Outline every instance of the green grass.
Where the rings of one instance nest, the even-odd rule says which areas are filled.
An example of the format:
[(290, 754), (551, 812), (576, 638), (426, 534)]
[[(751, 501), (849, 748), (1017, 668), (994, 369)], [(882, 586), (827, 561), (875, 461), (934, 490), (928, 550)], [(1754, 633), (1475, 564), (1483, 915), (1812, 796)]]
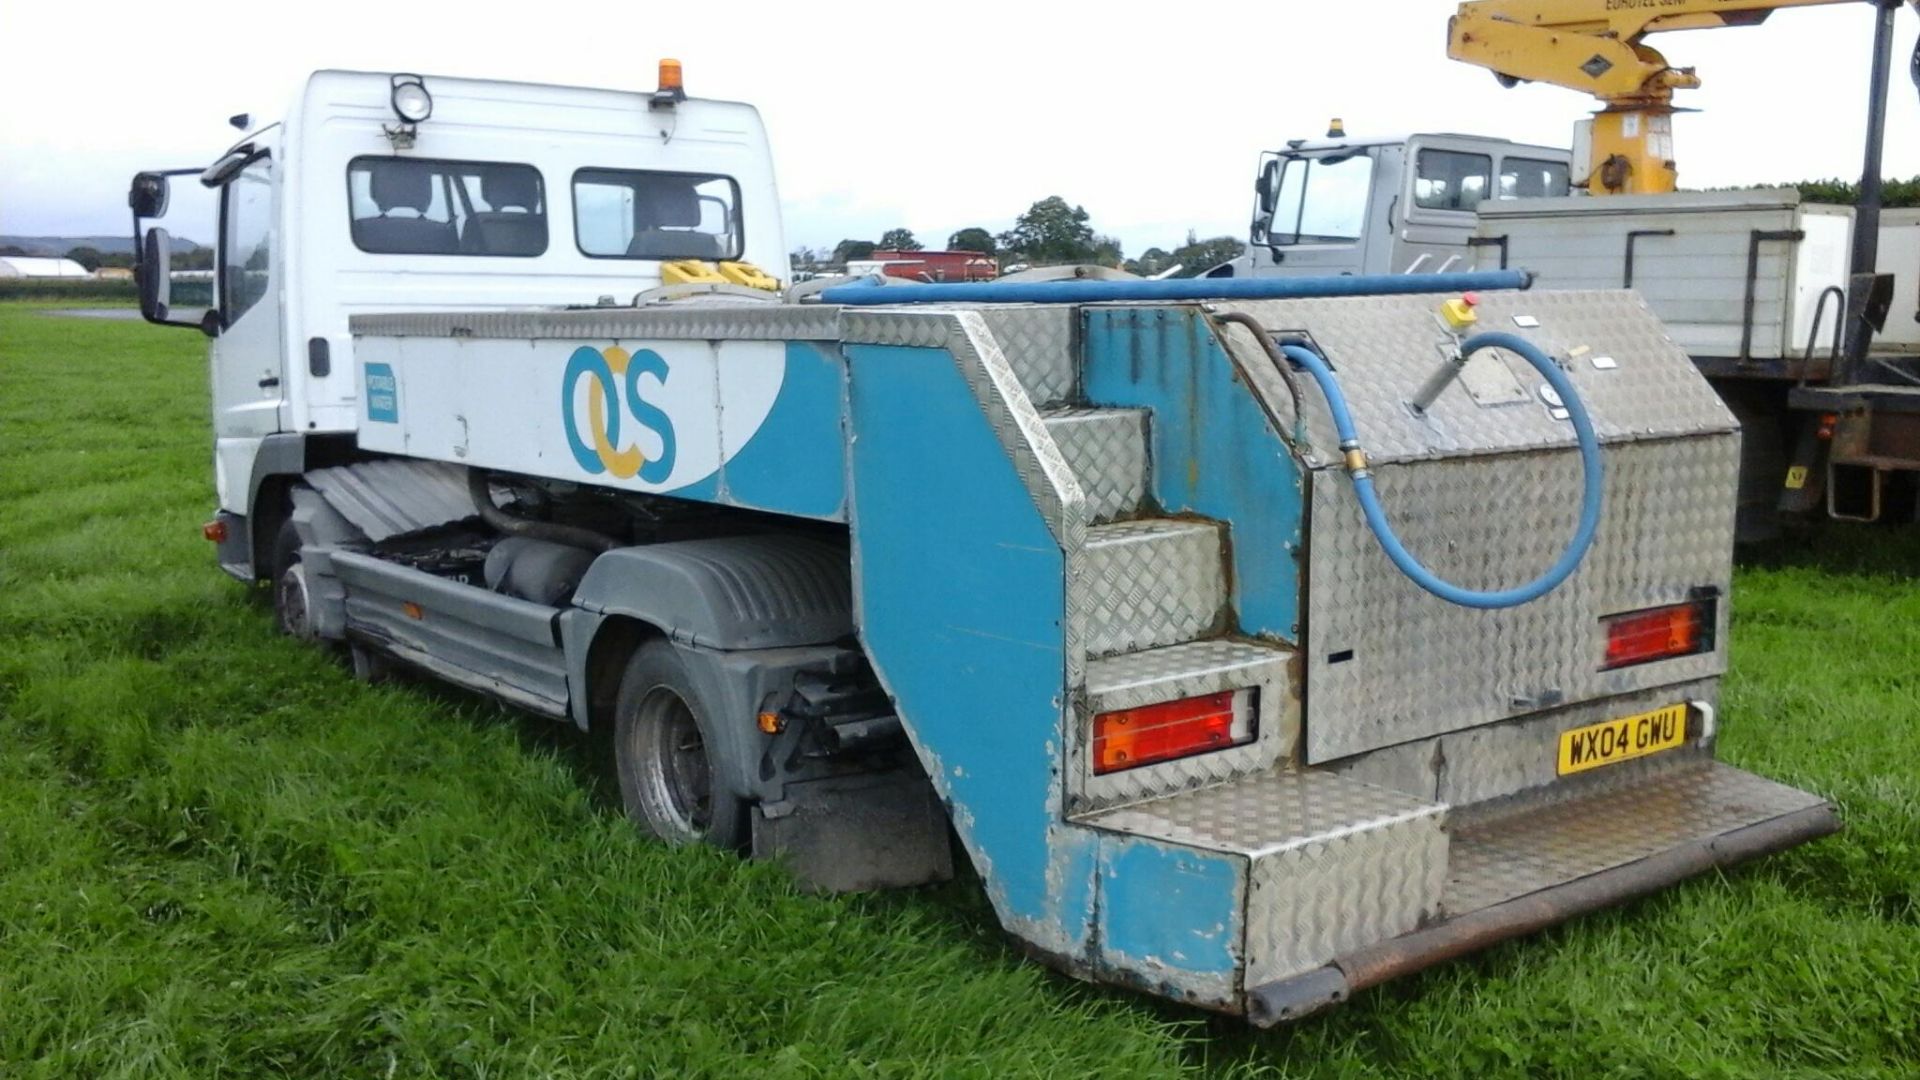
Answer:
[(801, 896), (774, 869), (704, 851), (666, 850), (637, 837), (597, 791), (590, 747), (550, 724), (419, 683), (365, 687), (329, 658), (271, 634), (267, 612), (216, 570), (197, 529), (212, 504), (201, 337), (134, 324), (58, 318), (0, 304), (0, 1077), (857, 1075), (1716, 1076), (1911, 1076), (1920, 1071), (1920, 663), (1920, 541), (1883, 531), (1829, 531), (1815, 545), (1778, 547), (1740, 571), (1723, 755), (1838, 800), (1846, 834), (1370, 992), (1328, 1016), (1270, 1033), (1062, 979), (1019, 957), (971, 884), (857, 899)]

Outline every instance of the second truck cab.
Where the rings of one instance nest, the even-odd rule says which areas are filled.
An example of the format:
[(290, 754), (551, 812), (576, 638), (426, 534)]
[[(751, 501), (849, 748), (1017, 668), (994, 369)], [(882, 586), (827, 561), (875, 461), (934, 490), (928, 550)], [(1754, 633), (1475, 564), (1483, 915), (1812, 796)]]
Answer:
[(1246, 254), (1208, 272), (1211, 277), (1338, 275), (1452, 271), (1471, 267), (1477, 207), (1481, 201), (1569, 194), (1570, 151), (1481, 136), (1431, 133), (1395, 138), (1348, 138), (1338, 133), (1319, 141), (1292, 140), (1284, 150), (1263, 153), (1255, 180), (1256, 201)]

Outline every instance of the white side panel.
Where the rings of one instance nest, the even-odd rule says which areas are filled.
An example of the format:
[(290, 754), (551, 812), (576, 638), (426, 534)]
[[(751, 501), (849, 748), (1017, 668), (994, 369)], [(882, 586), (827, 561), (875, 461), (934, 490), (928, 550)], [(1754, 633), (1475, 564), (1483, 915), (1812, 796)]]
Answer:
[[(1636, 233), (1631, 283), (1665, 324), (1673, 340), (1693, 356), (1738, 357), (1746, 314), (1748, 263), (1753, 233), (1805, 229), (1805, 241), (1761, 241), (1755, 273), (1750, 356), (1767, 360), (1799, 354), (1820, 290), (1830, 284), (1844, 285), (1851, 212), (1843, 208), (1802, 208), (1793, 193), (1742, 192), (1524, 200), (1482, 208), (1479, 234), (1508, 237), (1510, 265), (1535, 272), (1536, 287), (1552, 289), (1620, 288), (1626, 282), (1628, 237)], [(1481, 248), (1481, 266), (1497, 258), (1493, 248)]]
[(709, 482), (764, 424), (785, 378), (785, 344), (765, 341), (633, 341), (598, 347), (575, 341), (368, 338), (359, 340), (360, 445), (366, 449), (647, 492), (679, 492)]
[[(1852, 213), (1849, 208), (1808, 206), (1803, 209), (1800, 227), (1806, 235), (1797, 248), (1793, 270), (1791, 334), (1785, 344), (1786, 355), (1798, 357), (1804, 353), (1821, 293), (1828, 287), (1846, 288), (1851, 251)], [(1824, 353), (1832, 339), (1833, 328), (1844, 316), (1844, 301), (1842, 297), (1828, 300), (1827, 311), (1822, 315), (1819, 352)]]

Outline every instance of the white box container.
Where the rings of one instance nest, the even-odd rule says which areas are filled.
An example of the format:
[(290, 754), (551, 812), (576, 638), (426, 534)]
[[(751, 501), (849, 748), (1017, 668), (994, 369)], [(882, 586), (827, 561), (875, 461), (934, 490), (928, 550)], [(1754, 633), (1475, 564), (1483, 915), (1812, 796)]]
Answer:
[[(1534, 272), (1536, 289), (1619, 288), (1628, 285), (1628, 248), (1632, 240), (1631, 283), (1665, 324), (1674, 341), (1696, 358), (1771, 360), (1798, 358), (1805, 348), (1820, 295), (1829, 286), (1845, 289), (1853, 218), (1851, 207), (1803, 203), (1792, 188), (1731, 192), (1686, 192), (1663, 195), (1552, 198), (1486, 202), (1479, 207), (1478, 235), (1492, 242), (1504, 237), (1507, 266)], [(1502, 247), (1496, 242), (1474, 247), (1479, 270), (1499, 266)], [(1834, 297), (1822, 317), (1823, 350), (1845, 305)], [(1920, 275), (1920, 225), (1916, 225), (1914, 271)], [(1763, 238), (1799, 232), (1798, 240)], [(1747, 314), (1750, 279), (1753, 311)]]

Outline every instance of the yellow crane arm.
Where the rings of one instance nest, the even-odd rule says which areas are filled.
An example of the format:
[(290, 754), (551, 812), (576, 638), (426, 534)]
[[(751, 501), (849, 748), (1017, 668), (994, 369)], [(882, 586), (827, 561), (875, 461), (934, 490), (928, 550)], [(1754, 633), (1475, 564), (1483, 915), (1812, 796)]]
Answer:
[(1594, 122), (1591, 154), (1594, 167), (1586, 182), (1592, 194), (1668, 192), (1674, 190), (1677, 173), (1671, 146), (1672, 91), (1700, 85), (1692, 68), (1676, 68), (1641, 39), (1656, 32), (1759, 24), (1776, 9), (1854, 2), (1861, 0), (1468, 0), (1449, 21), (1449, 57), (1492, 70), (1502, 82), (1537, 81), (1588, 92), (1605, 103)]

